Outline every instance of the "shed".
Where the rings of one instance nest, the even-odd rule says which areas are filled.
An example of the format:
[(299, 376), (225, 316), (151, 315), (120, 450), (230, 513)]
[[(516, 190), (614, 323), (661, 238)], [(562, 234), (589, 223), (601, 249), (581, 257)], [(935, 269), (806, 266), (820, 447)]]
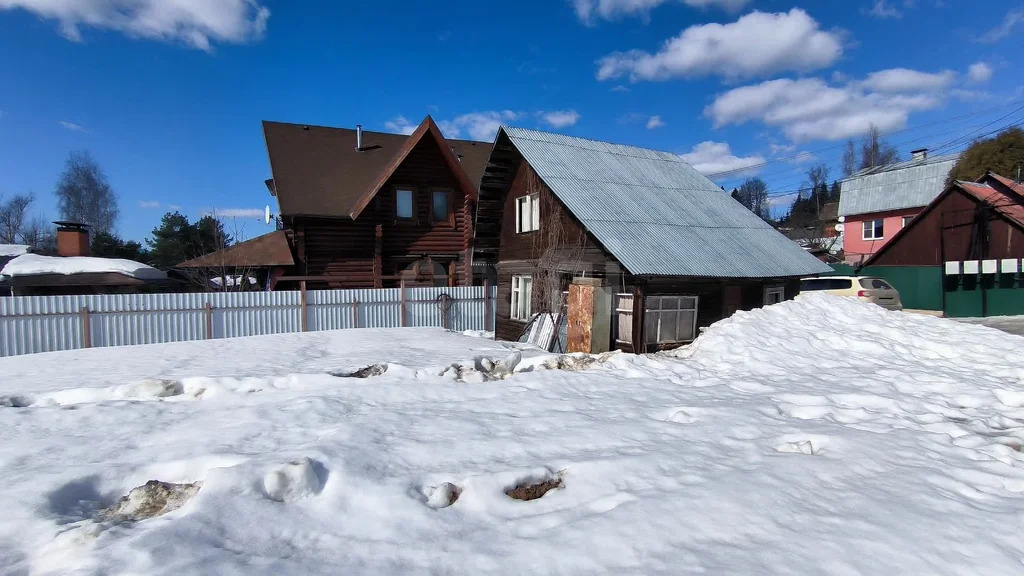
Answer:
[(611, 347), (640, 352), (693, 341), (699, 329), (736, 312), (793, 297), (798, 292), (798, 278), (832, 270), (740, 204), (679, 157), (671, 153), (513, 127), (500, 128), (481, 185), (475, 257), (498, 263), (497, 338), (517, 339), (534, 313), (560, 310), (568, 281), (577, 276), (597, 277), (614, 290)]

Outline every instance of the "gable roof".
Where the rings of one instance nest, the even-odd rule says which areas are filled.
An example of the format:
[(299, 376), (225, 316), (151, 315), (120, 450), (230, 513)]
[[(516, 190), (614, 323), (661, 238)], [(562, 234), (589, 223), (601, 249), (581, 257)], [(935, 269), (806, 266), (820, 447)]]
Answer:
[(633, 275), (751, 278), (796, 276), (826, 272), (831, 270), (728, 195), (675, 154), (518, 128), (501, 127), (497, 143), (510, 142), (572, 214)]
[(950, 154), (923, 158), (862, 170), (841, 181), (839, 216), (848, 216), (926, 206), (944, 190), (948, 175), (960, 154)]
[[(1002, 217), (1012, 225), (1024, 230), (1024, 186), (1006, 178), (989, 172), (977, 182), (955, 181), (948, 186), (926, 206), (922, 212), (901, 229), (874, 254), (862, 264), (867, 267), (876, 261), (903, 237), (911, 233), (919, 223), (924, 220), (923, 216), (935, 208), (950, 194), (958, 190), (993, 209), (995, 213)], [(995, 187), (988, 184), (993, 180), (997, 183)]]
[(412, 135), (384, 133), (363, 130), (362, 151), (356, 149), (356, 130), (352, 129), (263, 121), (263, 128), (273, 179), (267, 185), (276, 193), (280, 214), (354, 218), (359, 213), (356, 209), (372, 190), (378, 190), (418, 141), (429, 135), (437, 141), (443, 154), (455, 160), (454, 166), (462, 169), (453, 171), (461, 185), (472, 189), (474, 196), (490, 152), (490, 143), (444, 139), (433, 120), (428, 115)]
[(178, 268), (244, 267), (283, 266), (292, 266), (294, 262), (287, 234), (284, 230), (279, 230), (234, 244), (226, 248), (180, 263), (174, 267)]

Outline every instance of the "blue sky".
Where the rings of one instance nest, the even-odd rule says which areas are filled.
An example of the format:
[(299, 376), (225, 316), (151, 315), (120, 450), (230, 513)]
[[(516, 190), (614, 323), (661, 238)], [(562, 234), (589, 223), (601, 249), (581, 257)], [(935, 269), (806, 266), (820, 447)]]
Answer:
[(838, 178), (842, 142), (876, 123), (904, 155), (916, 147), (935, 147), (1024, 120), (1020, 54), (1024, 53), (1024, 3), (1007, 1), (901, 0), (598, 0), (498, 2), (357, 2), (262, 0), (66, 0), (0, 0), (0, 166), (0, 194), (35, 192), (39, 214), (55, 217), (54, 185), (69, 150), (88, 149), (101, 164), (121, 201), (120, 234), (143, 240), (166, 210), (177, 207), (192, 218), (212, 209), (236, 218), (228, 225), (250, 238), (267, 230), (255, 217), (271, 199), (262, 182), (270, 175), (260, 125), (262, 119), (405, 132), (431, 113), (448, 136), (489, 140), (500, 122), (676, 152), (729, 188), (753, 173), (763, 176), (781, 206), (800, 185), (810, 162), (825, 162)]

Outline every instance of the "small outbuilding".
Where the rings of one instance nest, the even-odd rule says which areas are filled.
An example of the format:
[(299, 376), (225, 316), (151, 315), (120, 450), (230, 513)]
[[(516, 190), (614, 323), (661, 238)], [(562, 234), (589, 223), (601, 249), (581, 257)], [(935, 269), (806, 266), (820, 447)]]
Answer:
[[(595, 350), (614, 348), (639, 352), (677, 346), (696, 339), (699, 329), (734, 313), (795, 297), (800, 277), (832, 270), (771, 227), (680, 158), (678, 154), (504, 126), (499, 131), (482, 181), (476, 227), (475, 264), (496, 263), (497, 271), (496, 338), (516, 341), (537, 313), (563, 311), (571, 282), (582, 286), (577, 297), (595, 309)], [(573, 320), (570, 314), (569, 341), (573, 340)], [(606, 330), (600, 317), (611, 318)]]

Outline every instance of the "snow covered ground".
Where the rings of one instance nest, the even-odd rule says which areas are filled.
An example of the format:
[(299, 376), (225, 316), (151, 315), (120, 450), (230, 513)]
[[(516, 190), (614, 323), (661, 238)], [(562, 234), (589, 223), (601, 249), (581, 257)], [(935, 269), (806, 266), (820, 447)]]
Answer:
[[(644, 357), (617, 354), (571, 362), (529, 350), (508, 379), (490, 380), (473, 368), (506, 357), (513, 345), (430, 329), (360, 330), (63, 352), (0, 359), (0, 438), (0, 482), (5, 498), (0, 523), (0, 574), (590, 574), (1021, 574), (1024, 570), (1024, 374), (1023, 339), (982, 327), (896, 312), (818, 293), (719, 322), (687, 349)], [(101, 511), (150, 479), (184, 486), (167, 514), (134, 522)], [(505, 489), (545, 479), (561, 485), (531, 502), (510, 499)], [(343, 376), (373, 363), (363, 379)]]

